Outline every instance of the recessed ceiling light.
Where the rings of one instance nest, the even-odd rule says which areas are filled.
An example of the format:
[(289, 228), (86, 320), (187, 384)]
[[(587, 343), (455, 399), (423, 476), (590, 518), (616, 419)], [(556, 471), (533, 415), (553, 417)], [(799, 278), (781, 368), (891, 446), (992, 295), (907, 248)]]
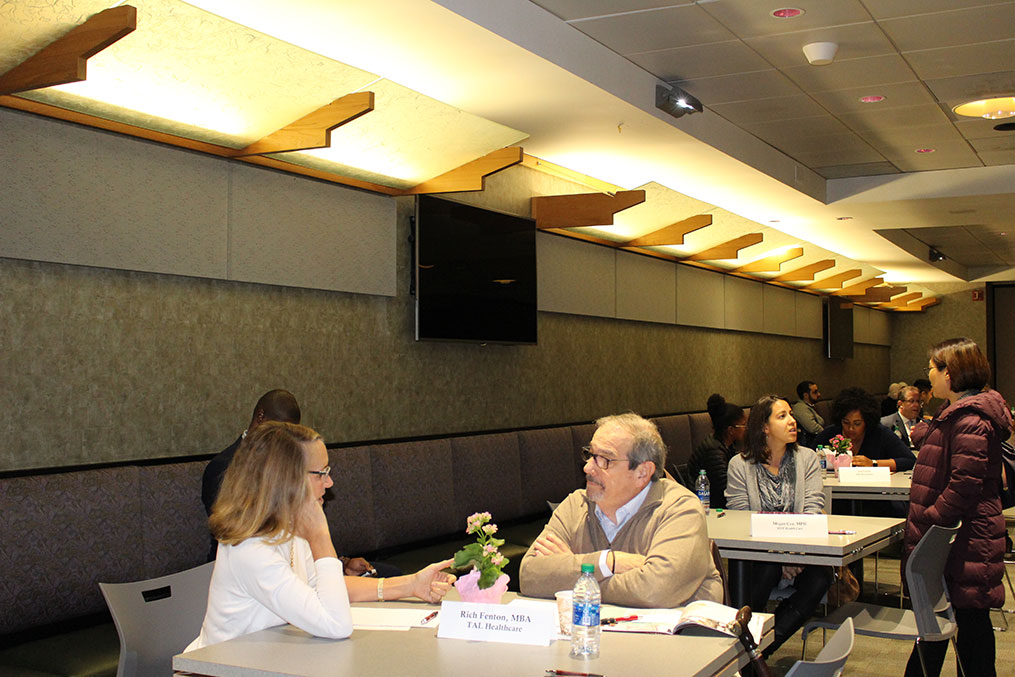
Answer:
[(915, 150), (916, 153), (921, 154), (927, 154), (935, 152), (936, 149), (932, 148), (920, 148)]
[(772, 11), (771, 15), (776, 18), (786, 19), (787, 18), (794, 18), (803, 15), (805, 11), (798, 8), (781, 8)]
[(842, 217), (837, 217), (837, 220), (843, 221), (846, 220), (851, 220), (854, 218), (850, 216), (840, 216)]
[(859, 100), (864, 103), (876, 103), (884, 101), (886, 97), (882, 95), (868, 95), (860, 98)]
[(1015, 97), (1007, 96), (974, 101), (959, 105), (953, 108), (953, 112), (962, 116), (991, 119), (1001, 119), (1015, 116)]
[(1001, 123), (992, 127), (996, 131), (1015, 131), (1015, 122), (1010, 122), (1006, 123)]

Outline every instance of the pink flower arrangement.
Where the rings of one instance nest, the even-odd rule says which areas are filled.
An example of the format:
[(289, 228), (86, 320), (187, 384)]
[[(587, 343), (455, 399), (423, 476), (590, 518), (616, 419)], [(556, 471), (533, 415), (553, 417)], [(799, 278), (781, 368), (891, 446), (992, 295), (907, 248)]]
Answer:
[(852, 441), (848, 438), (841, 434), (839, 434), (831, 438), (829, 442), (832, 450), (836, 456), (844, 454), (852, 454)]
[(493, 538), (498, 529), (496, 524), (489, 523), (492, 517), (489, 512), (473, 513), (467, 520), (467, 534), (476, 534), (477, 541), (468, 545), (456, 552), (454, 560), (454, 567), (460, 569), (470, 567), (479, 572), (478, 589), (489, 589), (502, 575), (502, 568), (510, 561), (499, 552), (498, 548), (506, 543), (503, 539)]

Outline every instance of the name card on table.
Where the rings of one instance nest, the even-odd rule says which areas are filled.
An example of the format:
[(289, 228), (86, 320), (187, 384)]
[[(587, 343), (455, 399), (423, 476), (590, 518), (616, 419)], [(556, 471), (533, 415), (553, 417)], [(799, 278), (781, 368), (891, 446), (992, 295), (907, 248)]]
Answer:
[(890, 474), (891, 474), (890, 468), (886, 467), (849, 467), (849, 468), (839, 468), (839, 485), (860, 484), (880, 484), (889, 485), (891, 482)]
[(451, 638), (503, 643), (548, 646), (551, 640), (556, 638), (558, 629), (556, 605), (520, 606), (444, 601), (441, 606), (441, 621), (437, 636), (441, 638)]
[(828, 538), (828, 522), (827, 515), (821, 514), (760, 513), (751, 514), (751, 536), (758, 538), (778, 538), (783, 537), (806, 538)]

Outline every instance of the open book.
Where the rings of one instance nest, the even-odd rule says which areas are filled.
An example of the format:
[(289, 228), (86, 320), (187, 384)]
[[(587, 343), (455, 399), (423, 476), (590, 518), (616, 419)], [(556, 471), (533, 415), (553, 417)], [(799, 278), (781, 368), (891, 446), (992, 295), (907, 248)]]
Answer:
[[(709, 635), (725, 635), (734, 636), (730, 627), (735, 620), (737, 609), (706, 600), (699, 600), (680, 608), (670, 609), (644, 609), (617, 607), (604, 604), (601, 611), (602, 631), (668, 634)], [(754, 614), (749, 624), (749, 628), (756, 641), (760, 641), (767, 621), (771, 625), (771, 614)], [(609, 623), (610, 619), (627, 619), (637, 617), (632, 620), (618, 620), (614, 623)]]

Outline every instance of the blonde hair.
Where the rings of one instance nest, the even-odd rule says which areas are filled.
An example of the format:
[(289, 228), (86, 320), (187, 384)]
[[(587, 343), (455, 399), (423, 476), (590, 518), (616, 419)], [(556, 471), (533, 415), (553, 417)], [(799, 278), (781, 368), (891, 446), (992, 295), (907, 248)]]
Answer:
[(212, 507), (209, 528), (214, 537), (223, 544), (236, 545), (249, 538), (262, 537), (271, 545), (292, 539), (295, 522), (301, 508), (310, 498), (305, 450), (310, 443), (322, 438), (315, 431), (303, 425), (274, 421), (263, 423), (245, 437), (226, 471), (218, 497)]

